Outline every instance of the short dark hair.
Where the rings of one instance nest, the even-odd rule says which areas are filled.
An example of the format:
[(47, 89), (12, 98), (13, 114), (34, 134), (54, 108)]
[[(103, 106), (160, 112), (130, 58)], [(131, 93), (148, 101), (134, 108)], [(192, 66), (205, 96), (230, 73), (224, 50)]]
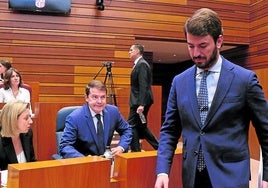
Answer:
[(214, 11), (210, 9), (206, 8), (202, 8), (198, 10), (186, 21), (186, 22), (184, 26), (184, 31), (185, 37), (187, 33), (189, 33), (195, 36), (202, 36), (211, 35), (216, 43), (216, 42), (219, 37), (219, 36), (223, 34), (222, 24), (220, 19), (217, 13)]
[(11, 63), (7, 60), (0, 60), (0, 62), (7, 70), (11, 68), (12, 67)]
[[(3, 66), (6, 68), (6, 71), (12, 67), (11, 63), (7, 60), (0, 60), (0, 62), (2, 65)], [(4, 79), (4, 73), (2, 73), (1, 76), (2, 79)]]
[(140, 44), (137, 43), (132, 45), (136, 47), (135, 48), (139, 50), (140, 54), (143, 55), (144, 51), (144, 46)]
[(85, 89), (85, 94), (88, 96), (90, 93), (90, 89), (93, 88), (97, 88), (99, 90), (104, 91), (106, 92), (107, 90), (105, 85), (102, 81), (98, 80), (93, 80), (91, 81), (87, 84), (87, 85)]

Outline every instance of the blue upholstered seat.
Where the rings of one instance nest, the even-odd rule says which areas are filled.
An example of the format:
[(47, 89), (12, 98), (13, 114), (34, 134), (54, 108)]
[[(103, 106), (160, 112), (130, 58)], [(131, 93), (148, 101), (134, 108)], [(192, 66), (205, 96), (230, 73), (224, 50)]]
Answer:
[(59, 146), (61, 138), (65, 125), (65, 120), (68, 115), (76, 109), (82, 106), (67, 106), (62, 108), (57, 112), (56, 121), (56, 138), (57, 154), (52, 154), (52, 159), (61, 159), (62, 157), (59, 153)]

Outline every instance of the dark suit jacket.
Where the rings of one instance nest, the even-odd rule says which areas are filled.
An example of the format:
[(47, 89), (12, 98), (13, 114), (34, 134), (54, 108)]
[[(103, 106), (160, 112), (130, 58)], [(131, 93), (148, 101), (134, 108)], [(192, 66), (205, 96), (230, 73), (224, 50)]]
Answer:
[[(65, 158), (69, 158), (80, 157), (90, 155), (99, 155), (98, 144), (98, 140), (95, 128), (93, 119), (91, 114), (87, 103), (82, 106), (82, 107), (77, 109), (70, 114), (66, 118), (66, 122), (65, 127), (60, 144), (60, 154)], [(117, 107), (112, 105), (107, 104), (103, 111), (104, 131), (105, 142), (108, 147), (110, 145), (115, 131), (119, 133), (120, 137), (119, 146), (122, 146), (127, 151), (132, 138), (132, 130), (129, 124), (124, 120)]]
[(153, 102), (153, 96), (151, 87), (152, 81), (152, 75), (151, 71), (150, 66), (142, 57), (137, 63), (131, 73), (131, 80), (130, 78), (131, 85), (130, 98), (129, 103), (130, 107), (135, 107), (141, 105), (145, 106), (147, 105), (151, 105)]
[(157, 173), (169, 173), (174, 149), (175, 149), (179, 137), (182, 135), (183, 141), (183, 187), (192, 188), (194, 185), (197, 161), (197, 154), (201, 143), (203, 153), (211, 181), (213, 187), (222, 187), (235, 188), (248, 187), (250, 176), (250, 156), (248, 142), (248, 138), (249, 124), (251, 119), (255, 128), (264, 152), (264, 179), (268, 180), (268, 106), (261, 87), (255, 74), (251, 71), (245, 69), (230, 62), (223, 58), (222, 67), (217, 87), (204, 127), (200, 130), (201, 122), (198, 108), (195, 84), (195, 77), (196, 67), (194, 66), (174, 78), (171, 88), (167, 106), (166, 118), (161, 130), (158, 154), (157, 169)]
[[(2, 137), (1, 135), (0, 140), (0, 166), (1, 170), (6, 170), (8, 166), (8, 164), (18, 163), (18, 161), (16, 155), (15, 150), (13, 146), (12, 139), (9, 137)], [(32, 137), (33, 139), (33, 134), (31, 128), (28, 133), (24, 134), (20, 134), (21, 141), (23, 149), (25, 154), (26, 160), (27, 162), (31, 162), (36, 161), (33, 144)]]

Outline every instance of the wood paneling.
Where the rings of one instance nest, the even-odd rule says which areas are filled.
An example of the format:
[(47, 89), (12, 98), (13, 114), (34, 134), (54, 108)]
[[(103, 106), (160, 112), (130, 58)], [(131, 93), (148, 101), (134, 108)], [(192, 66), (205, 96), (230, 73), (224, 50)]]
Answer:
[[(156, 165), (157, 155), (157, 151), (148, 151), (144, 152), (124, 153), (115, 156), (115, 164), (114, 169), (113, 178), (117, 180), (120, 188), (145, 188), (154, 187), (155, 181)], [(169, 188), (182, 188), (182, 150), (178, 148), (175, 152), (169, 177)]]
[[(19, 69), (22, 74), (25, 81), (34, 81), (40, 83), (39, 101), (60, 101), (64, 98), (71, 101), (77, 95), (83, 95), (82, 90), (74, 84), (79, 83), (86, 83), (90, 80), (102, 63), (108, 61), (115, 62), (113, 69), (125, 67), (127, 71), (123, 71), (119, 74), (115, 74), (114, 79), (118, 89), (128, 84), (129, 72), (132, 66), (129, 59), (128, 50), (130, 46), (135, 40), (136, 37), (145, 37), (161, 39), (184, 40), (183, 25), (188, 16), (193, 13), (196, 9), (204, 6), (215, 9), (221, 16), (223, 21), (226, 43), (245, 44), (249, 44), (249, 2), (243, 0), (215, 1), (210, 4), (205, 1), (200, 0), (176, 1), (172, 0), (166, 1), (161, 0), (155, 1), (148, 0), (138, 1), (112, 1), (109, 3), (105, 2), (105, 11), (100, 11), (96, 10), (95, 1), (91, 1), (87, 2), (79, 0), (73, 0), (71, 7), (71, 14), (67, 16), (44, 15), (34, 14), (22, 14), (8, 10), (8, 0), (0, 0), (0, 23), (1, 41), (0, 51), (1, 57), (10, 59), (15, 67)], [(88, 69), (87, 75), (76, 70), (81, 69)]]
[[(33, 162), (29, 163), (15, 164), (10, 164), (8, 170), (8, 187), (17, 188), (34, 188), (38, 186), (44, 188), (60, 187), (83, 188), (142, 188), (153, 187), (155, 183), (155, 168), (157, 156), (157, 151), (148, 151), (144, 152), (125, 153), (115, 156), (113, 165), (111, 167), (111, 161), (102, 157), (96, 156), (83, 157), (79, 158), (65, 159)], [(182, 188), (182, 150), (178, 148), (175, 152), (170, 174), (169, 179), (169, 188)], [(136, 168), (142, 166), (147, 168)]]
[[(205, 7), (214, 9), (220, 16), (223, 22), (224, 32), (224, 39), (226, 44), (241, 44), (250, 46), (244, 58), (238, 58), (238, 64), (242, 64), (251, 69), (263, 69), (268, 67), (268, 14), (266, 9), (268, 1), (262, 0), (216, 0), (212, 2), (204, 0), (185, 0), (181, 1), (171, 0), (147, 0), (135, 1), (125, 0), (105, 1), (105, 11), (97, 11), (94, 1), (72, 0), (71, 11), (70, 15), (66, 16), (31, 14), (21, 14), (17, 12), (13, 12), (8, 9), (8, 0), (0, 0), (0, 58), (9, 59), (22, 75), (25, 82), (39, 82), (39, 102), (70, 102), (79, 101), (83, 93), (83, 84), (87, 83), (96, 73), (102, 62), (115, 62), (113, 69), (121, 68), (132, 69), (128, 54), (129, 47), (135, 42), (135, 38), (140, 37), (161, 40), (184, 41), (183, 26), (186, 19), (198, 8)], [(125, 88), (128, 83), (129, 70), (115, 75), (115, 82), (117, 89)], [(91, 68), (89, 72), (77, 71), (78, 66), (80, 70)]]
[(89, 157), (84, 157), (72, 159), (65, 159), (35, 162), (19, 164), (13, 164), (9, 165), (8, 170), (8, 183), (7, 187), (14, 188), (37, 188), (35, 187), (50, 188), (68, 187), (77, 188), (109, 188), (111, 183), (110, 180), (110, 174), (111, 164), (110, 160), (101, 157), (95, 156), (91, 156)]
[(267, 11), (268, 1), (262, 0), (252, 0), (252, 2), (250, 6), (251, 10), (250, 19), (250, 41), (249, 56), (249, 60), (247, 66), (248, 67), (252, 69), (254, 69), (267, 68), (268, 64), (268, 47), (267, 49), (268, 43), (268, 13)]

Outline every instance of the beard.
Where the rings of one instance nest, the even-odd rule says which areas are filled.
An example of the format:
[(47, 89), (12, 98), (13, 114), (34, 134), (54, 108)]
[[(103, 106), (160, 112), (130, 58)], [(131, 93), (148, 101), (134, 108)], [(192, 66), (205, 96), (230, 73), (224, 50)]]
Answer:
[[(193, 57), (192, 59), (196, 65), (198, 67), (202, 69), (207, 69), (213, 66), (216, 62), (218, 54), (218, 49), (215, 47), (212, 54), (208, 60), (207, 59), (207, 58), (203, 56)], [(206, 62), (201, 64), (202, 63), (198, 63), (198, 60), (207, 60)]]

